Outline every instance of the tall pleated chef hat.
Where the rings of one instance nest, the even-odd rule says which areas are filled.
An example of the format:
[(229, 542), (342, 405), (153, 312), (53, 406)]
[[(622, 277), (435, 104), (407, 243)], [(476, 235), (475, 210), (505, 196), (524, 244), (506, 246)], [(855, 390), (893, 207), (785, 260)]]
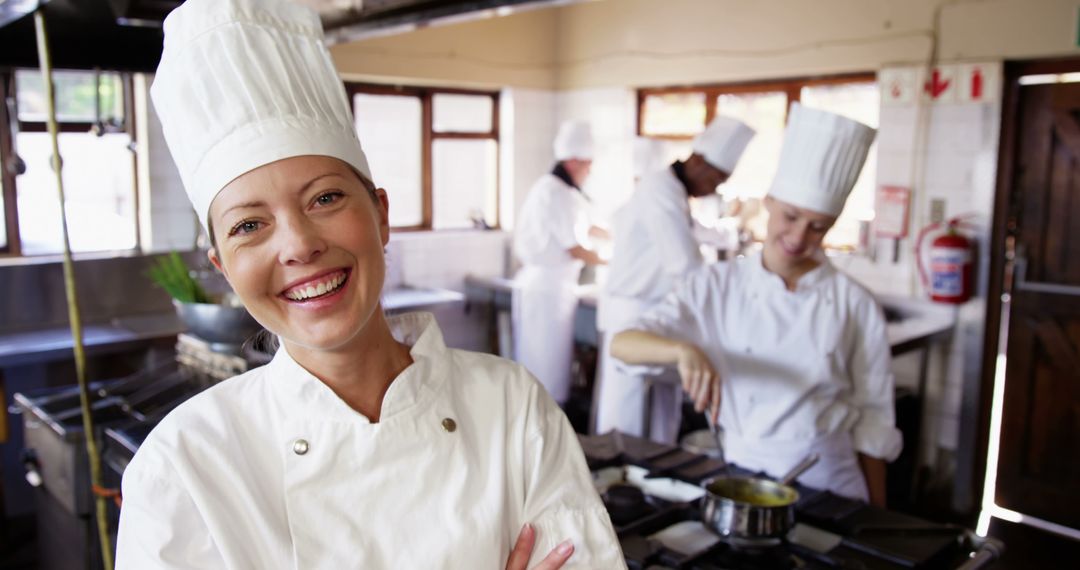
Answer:
[(634, 139), (633, 146), (633, 172), (635, 177), (640, 177), (655, 171), (664, 169), (666, 165), (665, 160), (663, 143), (659, 139), (638, 136)]
[(754, 135), (755, 131), (743, 122), (728, 116), (716, 116), (706, 129), (695, 138), (692, 143), (692, 149), (694, 153), (702, 156), (708, 164), (730, 175)]
[(768, 194), (774, 198), (802, 208), (833, 216), (839, 215), (860, 173), (876, 133), (875, 129), (853, 120), (836, 114), (805, 107), (796, 102), (791, 107), (776, 175)]
[(572, 159), (589, 160), (593, 159), (594, 143), (591, 127), (586, 121), (570, 120), (561, 124), (553, 144), (555, 159), (559, 161)]
[(371, 172), (355, 130), (349, 101), (323, 41), (323, 31), (317, 15), (311, 9), (283, 0), (188, 0), (169, 14), (164, 23), (164, 51), (150, 92), (166, 140), (190, 200), (205, 228), (211, 203), (224, 186), (246, 172), (281, 159), (306, 155), (321, 155), (341, 159), (370, 180)]

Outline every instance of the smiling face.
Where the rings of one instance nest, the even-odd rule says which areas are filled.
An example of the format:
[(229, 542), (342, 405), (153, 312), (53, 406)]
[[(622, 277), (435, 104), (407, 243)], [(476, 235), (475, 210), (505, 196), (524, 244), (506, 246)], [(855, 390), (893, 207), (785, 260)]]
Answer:
[(229, 183), (216, 197), (210, 207), (210, 220), (215, 233), (215, 247), (208, 252), (211, 261), (220, 269), (254, 318), (269, 330), (281, 336), (285, 342), (316, 350), (342, 350), (359, 342), (379, 302), (385, 271), (383, 249), (389, 239), (388, 202), (384, 189), (370, 190), (345, 162), (324, 156), (300, 156), (277, 161), (252, 170)]
[(814, 257), (820, 248), (824, 237), (835, 221), (836, 217), (806, 209), (767, 196), (764, 202), (769, 215), (764, 246), (764, 254), (767, 261), (776, 266), (773, 271), (784, 273), (788, 270), (806, 266), (808, 264), (816, 265)]

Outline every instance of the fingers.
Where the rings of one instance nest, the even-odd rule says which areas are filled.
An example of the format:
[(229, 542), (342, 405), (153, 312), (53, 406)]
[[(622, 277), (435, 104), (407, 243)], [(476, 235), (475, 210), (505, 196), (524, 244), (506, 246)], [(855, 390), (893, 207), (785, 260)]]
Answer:
[(561, 568), (574, 552), (574, 546), (568, 539), (558, 545), (533, 570), (557, 570)]
[(535, 542), (535, 530), (531, 524), (525, 524), (522, 528), (515, 544), (511, 552), (506, 565), (506, 570), (526, 570), (526, 566), (531, 555)]

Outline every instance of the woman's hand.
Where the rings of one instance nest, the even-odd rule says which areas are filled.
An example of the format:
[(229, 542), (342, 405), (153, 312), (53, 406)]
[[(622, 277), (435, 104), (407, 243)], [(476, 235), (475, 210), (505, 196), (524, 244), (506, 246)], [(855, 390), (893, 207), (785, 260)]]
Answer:
[(709, 359), (697, 346), (687, 343), (682, 343), (678, 351), (677, 368), (681, 378), (684, 390), (690, 395), (694, 402), (696, 411), (700, 413), (708, 409), (714, 422), (718, 420), (720, 405), (720, 378)]
[[(537, 533), (531, 524), (526, 524), (522, 529), (507, 561), (506, 570), (526, 570), (526, 566), (531, 556)], [(574, 545), (569, 541), (564, 541), (558, 545), (536, 566), (531, 570), (559, 570), (574, 552)]]

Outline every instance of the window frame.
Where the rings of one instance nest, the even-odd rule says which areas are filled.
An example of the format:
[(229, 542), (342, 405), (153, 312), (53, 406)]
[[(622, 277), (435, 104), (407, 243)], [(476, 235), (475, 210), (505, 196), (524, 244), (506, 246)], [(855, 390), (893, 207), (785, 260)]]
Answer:
[[(0, 155), (6, 158), (14, 154), (13, 126), (17, 127), (18, 132), (37, 133), (48, 133), (47, 121), (24, 121), (18, 119), (16, 70), (41, 71), (35, 68), (0, 68)], [(17, 176), (9, 172), (5, 164), (0, 164), (0, 183), (2, 190), (7, 242), (0, 249), (0, 258), (33, 257), (23, 255), (19, 228), (17, 198)], [(133, 144), (137, 143), (133, 74), (128, 72), (102, 69), (100, 73), (115, 73), (119, 75), (122, 88), (124, 115), (123, 132), (129, 136)], [(131, 152), (131, 166), (133, 209), (135, 213), (135, 244), (133, 248), (111, 251), (132, 252), (142, 251), (138, 165), (136, 152)], [(88, 133), (94, 125), (91, 121), (65, 121), (57, 119), (58, 133)], [(10, 116), (7, 102), (9, 97), (16, 100), (14, 108), (16, 116)], [(57, 72), (85, 72), (94, 70), (62, 69)], [(101, 253), (97, 252), (78, 252), (83, 253)], [(56, 254), (41, 254), (45, 256)]]
[[(776, 79), (697, 85), (637, 88), (637, 122), (636, 135), (664, 140), (684, 141), (693, 139), (695, 135), (657, 135), (643, 133), (646, 98), (653, 95), (660, 95), (686, 93), (705, 93), (706, 111), (702, 130), (712, 121), (716, 114), (716, 99), (722, 94), (747, 94), (773, 92), (785, 92), (787, 99), (787, 109), (790, 110), (791, 103), (800, 101), (802, 87), (845, 84), (877, 83), (876, 73), (871, 71), (822, 76)], [(785, 124), (787, 118), (785, 110)]]
[[(391, 230), (408, 232), (423, 231), (462, 231), (458, 229), (438, 230), (434, 228), (433, 160), (435, 140), (492, 140), (496, 143), (495, 220), (490, 229), (500, 229), (501, 184), (500, 177), (501, 168), (500, 151), (500, 92), (459, 88), (416, 86), (402, 86), (346, 81), (345, 88), (350, 106), (355, 117), (355, 95), (373, 95), (412, 96), (420, 100), (421, 109), (421, 224), (409, 226), (393, 226)], [(435, 132), (434, 127), (434, 97), (441, 94), (451, 94), (489, 97), (492, 101), (491, 131), (486, 132)]]

